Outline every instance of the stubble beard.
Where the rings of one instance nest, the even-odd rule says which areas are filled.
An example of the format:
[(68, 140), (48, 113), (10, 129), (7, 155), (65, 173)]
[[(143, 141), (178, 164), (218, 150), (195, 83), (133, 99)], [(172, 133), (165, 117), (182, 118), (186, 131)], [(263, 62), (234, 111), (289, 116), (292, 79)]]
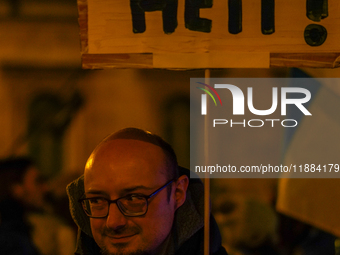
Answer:
[(107, 250), (106, 247), (101, 247), (101, 255), (150, 255), (152, 254), (146, 251), (142, 251), (144, 250), (139, 249), (135, 251), (129, 251), (131, 252), (127, 251), (127, 252), (122, 251), (118, 251), (113, 253)]
[[(116, 250), (115, 252), (110, 252), (104, 244), (100, 245), (99, 244), (101, 251), (101, 255), (151, 255), (151, 253), (147, 251), (140, 249), (138, 249), (130, 251), (127, 249), (126, 251), (127, 245), (125, 244), (114, 244), (114, 246)], [(104, 237), (108, 235), (113, 235), (118, 233), (116, 232), (126, 232), (126, 230), (118, 231), (113, 231), (107, 228), (105, 228), (102, 234), (103, 238)], [(137, 229), (131, 229), (133, 230), (128, 230), (131, 232), (138, 232)]]

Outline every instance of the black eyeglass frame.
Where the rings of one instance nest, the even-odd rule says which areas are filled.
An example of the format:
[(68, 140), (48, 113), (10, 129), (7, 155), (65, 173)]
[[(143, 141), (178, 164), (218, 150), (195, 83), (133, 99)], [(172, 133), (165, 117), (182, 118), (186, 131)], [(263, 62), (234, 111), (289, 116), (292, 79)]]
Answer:
[[(143, 216), (147, 213), (149, 205), (149, 199), (154, 196), (170, 184), (176, 180), (174, 179), (167, 182), (167, 183), (159, 188), (155, 191), (149, 195), (147, 195), (137, 194), (138, 195), (136, 196), (145, 198), (146, 202), (146, 209), (144, 213), (134, 215), (126, 214), (120, 206), (119, 200), (125, 198), (130, 197), (136, 194), (131, 194), (118, 198), (114, 200), (111, 200), (104, 197), (100, 197), (82, 198), (77, 201), (82, 204), (82, 207), (87, 216), (91, 218), (105, 218), (107, 217), (109, 213), (109, 209), (111, 204), (114, 203), (116, 204), (119, 210), (124, 216), (131, 217), (136, 217)], [(95, 198), (99, 198), (104, 200), (108, 202), (108, 208), (107, 213), (105, 216), (95, 217), (88, 214), (83, 205), (84, 200), (97, 199)]]

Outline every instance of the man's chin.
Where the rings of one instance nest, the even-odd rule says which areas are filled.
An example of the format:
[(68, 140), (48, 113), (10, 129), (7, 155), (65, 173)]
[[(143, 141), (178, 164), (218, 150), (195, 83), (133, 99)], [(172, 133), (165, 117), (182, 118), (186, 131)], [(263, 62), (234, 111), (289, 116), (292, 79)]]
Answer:
[(101, 248), (102, 255), (150, 255), (150, 253), (149, 253), (144, 250), (136, 248), (131, 247), (131, 243), (125, 242), (119, 242), (115, 243), (109, 242), (106, 246), (102, 247)]
[(101, 250), (101, 254), (104, 255), (149, 255), (151, 254), (147, 252), (139, 249), (138, 250), (122, 249), (116, 249), (111, 251), (105, 248), (102, 248)]

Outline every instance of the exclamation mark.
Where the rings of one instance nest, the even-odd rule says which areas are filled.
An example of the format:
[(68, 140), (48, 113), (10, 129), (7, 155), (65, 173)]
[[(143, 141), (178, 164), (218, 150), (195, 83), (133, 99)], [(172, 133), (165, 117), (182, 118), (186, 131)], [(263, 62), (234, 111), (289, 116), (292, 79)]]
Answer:
[[(328, 17), (328, 0), (307, 0), (306, 5), (306, 14), (308, 18), (309, 19), (316, 22), (320, 22), (323, 19)], [(321, 25), (317, 24), (310, 24), (305, 28), (304, 35), (305, 40), (308, 45), (313, 46), (318, 46), (322, 45), (325, 41), (327, 37), (327, 31), (325, 27)]]
[(261, 28), (262, 34), (266, 35), (273, 34), (275, 31), (275, 1), (273, 0), (261, 0)]

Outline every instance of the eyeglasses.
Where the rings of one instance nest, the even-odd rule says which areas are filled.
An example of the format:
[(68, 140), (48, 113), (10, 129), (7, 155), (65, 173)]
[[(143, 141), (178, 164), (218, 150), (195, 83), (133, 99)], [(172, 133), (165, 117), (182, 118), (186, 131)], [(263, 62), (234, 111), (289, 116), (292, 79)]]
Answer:
[(84, 198), (79, 200), (85, 212), (89, 217), (94, 218), (104, 218), (108, 216), (109, 212), (109, 207), (111, 203), (115, 203), (120, 211), (123, 215), (132, 217), (145, 215), (148, 209), (148, 200), (166, 187), (175, 180), (171, 180), (148, 196), (140, 194), (131, 194), (114, 200), (110, 200), (106, 198), (102, 197), (98, 197)]

